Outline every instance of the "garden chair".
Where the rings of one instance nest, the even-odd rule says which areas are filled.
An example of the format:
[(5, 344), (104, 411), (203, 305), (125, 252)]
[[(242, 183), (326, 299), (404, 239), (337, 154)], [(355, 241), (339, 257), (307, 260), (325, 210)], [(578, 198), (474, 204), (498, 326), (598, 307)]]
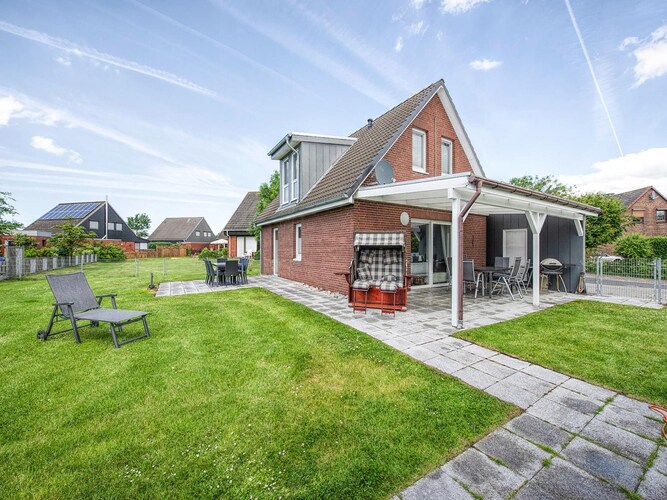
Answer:
[(463, 281), (464, 287), (467, 285), (475, 287), (475, 294), (474, 296), (476, 299), (481, 281), (482, 289), (482, 293), (484, 293), (484, 282), (483, 277), (481, 272), (475, 277), (474, 264), (474, 260), (463, 260)]
[(516, 257), (514, 265), (509, 274), (502, 274), (494, 275), (494, 285), (491, 291), (491, 295), (496, 292), (497, 289), (500, 285), (500, 290), (506, 289), (510, 295), (511, 299), (515, 300), (514, 294), (512, 292), (512, 288), (516, 286), (520, 297), (523, 297), (517, 281), (519, 270), (521, 263), (521, 257)]
[(238, 283), (239, 271), (239, 261), (235, 260), (228, 260), (226, 264), (224, 272), (223, 279), (225, 285), (227, 284), (228, 278), (230, 283)]
[[(148, 312), (117, 309), (116, 293), (95, 296), (92, 291), (83, 272), (78, 272), (67, 274), (46, 275), (46, 277), (56, 301), (53, 305), (53, 311), (47, 329), (39, 331), (37, 335), (38, 340), (45, 340), (50, 336), (73, 331), (76, 342), (81, 343), (77, 321), (87, 321), (89, 323), (80, 327), (98, 326), (100, 322), (109, 323), (114, 344), (116, 348), (133, 341), (149, 336), (149, 330), (146, 319)], [(117, 338), (116, 331), (122, 332), (123, 326), (139, 321), (143, 323), (144, 333), (136, 337), (119, 342)], [(56, 332), (52, 332), (55, 322), (68, 321), (72, 327)], [(101, 308), (102, 298), (110, 298), (113, 308)]]
[(242, 283), (247, 283), (247, 272), (249, 264), (249, 258), (247, 257), (243, 257), (239, 259), (239, 273), (241, 280)]

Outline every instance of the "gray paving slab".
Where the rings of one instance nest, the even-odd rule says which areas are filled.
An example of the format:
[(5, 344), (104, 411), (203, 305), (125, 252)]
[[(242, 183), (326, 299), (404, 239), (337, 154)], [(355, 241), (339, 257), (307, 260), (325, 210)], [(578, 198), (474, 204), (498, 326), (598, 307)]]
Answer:
[(482, 358), (487, 358), (498, 354), (497, 352), (492, 350), (485, 347), (473, 344), (461, 348), (464, 350), (472, 353)]
[(443, 471), (467, 485), (472, 491), (486, 499), (504, 499), (521, 485), (525, 479), (508, 468), (496, 463), (478, 450), (470, 448), (443, 466)]
[(557, 452), (561, 450), (574, 436), (566, 431), (532, 415), (525, 413), (508, 422), (505, 427), (511, 431), (531, 441), (548, 447)]
[(581, 431), (593, 417), (589, 415), (584, 414), (555, 402), (544, 398), (536, 403), (527, 410), (529, 414), (553, 424), (570, 432), (577, 433)]
[(436, 356), (425, 361), (424, 363), (437, 369), (445, 373), (450, 374), (464, 368), (462, 364), (449, 358), (447, 358), (441, 355), (436, 355)]
[(657, 439), (660, 435), (662, 427), (661, 422), (645, 417), (637, 413), (623, 409), (617, 406), (607, 405), (599, 415), (602, 420), (627, 430), (641, 435), (651, 439)]
[(402, 492), (401, 496), (403, 500), (423, 500), (427, 499), (454, 500), (467, 500), (475, 498), (458, 483), (438, 467), (435, 471), (421, 479)]
[(644, 477), (638, 488), (637, 493), (643, 498), (647, 500), (665, 500), (667, 497), (667, 477), (654, 469), (650, 469)]
[(595, 418), (581, 431), (581, 435), (588, 439), (601, 444), (615, 452), (633, 460), (644, 466), (658, 445), (655, 442), (644, 438), (638, 435), (607, 423), (599, 418)]
[(439, 355), (432, 351), (424, 348), (420, 346), (414, 346), (402, 351), (405, 353), (418, 360), (424, 361), (435, 357)]
[(501, 460), (503, 464), (515, 472), (528, 479), (534, 475), (542, 466), (544, 460), (550, 458), (552, 455), (524, 439), (502, 428), (500, 428), (476, 443), (475, 447), (490, 457)]
[(389, 336), (385, 334), (382, 336), (386, 337), (384, 343), (399, 350), (403, 351), (407, 349), (416, 346), (413, 343), (403, 338), (398, 337), (398, 338), (389, 337)]
[(546, 398), (585, 414), (594, 415), (598, 412), (604, 403), (603, 403), (598, 400), (589, 398), (581, 394), (559, 386), (547, 394)]
[(653, 467), (663, 474), (667, 475), (667, 444), (663, 442), (663, 446), (659, 448), (657, 456), (654, 462)]
[(581, 468), (594, 475), (605, 479), (617, 485), (622, 486), (632, 491), (638, 486), (640, 478), (642, 474), (642, 468), (639, 464), (610, 451), (580, 437), (576, 437), (566, 447), (562, 452), (563, 455)]
[(465, 351), (462, 349), (458, 349), (456, 350), (450, 351), (443, 354), (443, 355), (452, 359), (458, 362), (467, 366), (475, 363), (483, 359), (481, 357), (469, 352)]
[(532, 364), (522, 370), (523, 372), (543, 380), (550, 383), (558, 385), (561, 384), (570, 378), (570, 377), (549, 369), (544, 368), (538, 365)]
[(505, 381), (535, 394), (542, 396), (553, 389), (555, 385), (523, 372), (518, 372), (506, 378)]
[(444, 339), (437, 340), (426, 343), (421, 345), (424, 347), (440, 354), (444, 354), (451, 351), (458, 349), (450, 344), (451, 343), (444, 342)]
[(569, 463), (558, 458), (554, 458), (549, 466), (542, 469), (513, 497), (517, 500), (551, 500), (582, 499), (626, 500), (626, 496), (617, 488), (591, 475)]
[(528, 367), (530, 363), (521, 360), (502, 354), (498, 354), (488, 359), (489, 359), (497, 363), (507, 366), (516, 370), (521, 370)]
[(645, 402), (639, 401), (620, 394), (614, 398), (614, 399), (610, 404), (614, 406), (617, 406), (625, 410), (634, 412), (642, 415), (646, 417), (655, 418), (659, 418), (659, 415), (655, 412), (649, 409), (649, 404)]
[(498, 379), (490, 375), (476, 369), (470, 366), (469, 366), (453, 373), (454, 376), (467, 383), (479, 389), (484, 389), (497, 382)]
[(539, 400), (540, 396), (517, 386), (506, 381), (508, 379), (503, 379), (485, 389), (486, 392), (503, 400), (514, 404), (525, 410)]
[(483, 359), (483, 360), (471, 366), (477, 369), (495, 377), (499, 379), (503, 379), (517, 372), (518, 371), (514, 369), (487, 359)]
[(603, 402), (616, 395), (616, 393), (607, 389), (603, 388), (575, 378), (571, 378), (561, 385), (566, 388), (592, 398), (598, 399)]

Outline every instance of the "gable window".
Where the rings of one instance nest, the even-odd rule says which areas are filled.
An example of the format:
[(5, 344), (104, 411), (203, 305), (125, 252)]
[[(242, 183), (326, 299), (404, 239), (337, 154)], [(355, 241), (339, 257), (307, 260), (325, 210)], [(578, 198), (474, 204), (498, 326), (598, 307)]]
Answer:
[(441, 142), (441, 175), (446, 175), (452, 173), (452, 141), (451, 141), (442, 137)]
[(289, 156), (282, 161), (281, 176), (282, 191), (281, 192), (282, 204), (287, 204), (290, 200), (290, 164), (291, 164)]
[(196, 231), (195, 234), (198, 238), (201, 234), (201, 233), (200, 231)]
[(424, 131), (417, 129), (412, 129), (412, 167), (413, 171), (425, 173), (426, 171), (426, 134)]
[(91, 221), (93, 220), (89, 221), (89, 229), (93, 230), (99, 228), (99, 222), (97, 221)]
[(112, 230), (112, 232), (115, 228), (115, 224), (113, 223), (107, 223), (107, 228), (108, 230)]
[(660, 210), (656, 210), (656, 222), (666, 222), (666, 216), (667, 210), (663, 209), (658, 209)]
[(638, 223), (643, 224), (645, 220), (645, 211), (642, 209), (633, 209), (632, 212), (632, 216), (635, 220), (637, 224)]
[(122, 231), (122, 224), (120, 223), (116, 223), (116, 230), (118, 231)]
[(297, 154), (293, 154), (292, 157), (291, 185), (291, 200), (298, 200), (299, 180), (299, 158)]
[(302, 256), (302, 224), (296, 224), (295, 229), (295, 260), (300, 261)]

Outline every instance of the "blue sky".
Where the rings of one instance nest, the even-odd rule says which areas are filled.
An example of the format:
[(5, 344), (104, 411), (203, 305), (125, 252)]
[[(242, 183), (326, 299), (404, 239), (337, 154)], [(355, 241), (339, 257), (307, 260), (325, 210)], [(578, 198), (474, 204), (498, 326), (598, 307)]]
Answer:
[(21, 222), (28, 224), (59, 202), (108, 199), (124, 217), (146, 211), (156, 226), (166, 216), (205, 216), (215, 231), (219, 232), (247, 190), (255, 189), (277, 167), (265, 154), (288, 131), (346, 135), (435, 80), (444, 78), (488, 177), (504, 180), (520, 174), (554, 174), (584, 190), (621, 191), (652, 184), (667, 194), (667, 2), (569, 0), (536, 0), (339, 1), (229, 2), (221, 0), (180, 2), (126, 1), (26, 1), (2, 3), (0, 27), (0, 190), (12, 192)]

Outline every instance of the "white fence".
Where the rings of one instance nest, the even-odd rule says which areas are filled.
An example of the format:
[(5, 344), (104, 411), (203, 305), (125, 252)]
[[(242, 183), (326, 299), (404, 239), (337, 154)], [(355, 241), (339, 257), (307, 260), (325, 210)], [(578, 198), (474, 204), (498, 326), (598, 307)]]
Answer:
[(97, 262), (97, 255), (91, 254), (57, 257), (34, 257), (30, 258), (24, 257), (24, 252), (22, 247), (6, 247), (6, 253), (4, 262), (0, 263), (0, 279), (15, 278), (20, 278), (26, 275), (63, 268), (81, 266), (91, 263)]

